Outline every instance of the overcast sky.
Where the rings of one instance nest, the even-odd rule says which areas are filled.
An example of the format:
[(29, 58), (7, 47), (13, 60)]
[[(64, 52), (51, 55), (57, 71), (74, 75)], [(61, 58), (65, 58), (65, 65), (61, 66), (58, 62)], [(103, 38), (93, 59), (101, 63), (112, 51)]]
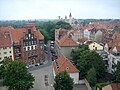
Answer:
[(64, 18), (66, 14), (68, 17), (70, 12), (71, 12), (73, 17), (79, 19), (93, 18), (96, 19), (109, 19), (107, 18), (114, 19), (120, 19), (120, 0), (0, 0), (0, 20), (14, 20), (31, 19), (57, 19), (59, 15), (60, 16), (63, 18)]

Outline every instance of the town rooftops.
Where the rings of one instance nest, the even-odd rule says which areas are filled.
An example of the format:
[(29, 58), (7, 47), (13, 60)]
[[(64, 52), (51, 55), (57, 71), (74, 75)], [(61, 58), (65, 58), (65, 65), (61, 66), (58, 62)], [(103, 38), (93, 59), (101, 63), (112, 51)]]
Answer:
[(77, 42), (74, 40), (73, 39), (71, 35), (69, 34), (67, 34), (63, 36), (60, 40), (60, 46), (78, 46)]
[[(20, 41), (24, 36), (25, 38), (25, 33), (27, 33), (27, 29), (29, 28), (13, 28), (12, 26), (9, 26), (5, 27), (0, 27), (0, 34), (1, 32), (5, 32), (9, 31), (11, 35), (11, 37), (13, 41), (14, 42), (18, 42), (16, 43), (20, 42)], [(33, 33), (35, 36), (36, 37), (40, 40), (43, 40), (44, 38), (44, 36), (37, 30), (35, 29), (37, 28), (31, 28), (33, 32)], [(30, 27), (28, 26), (32, 27), (36, 27), (34, 25), (34, 23), (30, 24), (31, 25), (27, 24), (26, 27)], [(5, 38), (3, 39), (7, 40), (6, 42), (9, 42), (8, 38), (8, 34), (6, 39)], [(2, 39), (4, 38), (0, 38)], [(2, 43), (2, 42), (1, 41), (1, 43)], [(6, 43), (6, 44), (7, 44), (8, 43)]]
[(67, 71), (68, 73), (72, 73), (79, 72), (79, 70), (69, 61), (71, 60), (69, 60), (63, 55), (61, 55), (58, 59), (53, 62), (53, 66), (56, 74), (60, 73), (62, 71)]

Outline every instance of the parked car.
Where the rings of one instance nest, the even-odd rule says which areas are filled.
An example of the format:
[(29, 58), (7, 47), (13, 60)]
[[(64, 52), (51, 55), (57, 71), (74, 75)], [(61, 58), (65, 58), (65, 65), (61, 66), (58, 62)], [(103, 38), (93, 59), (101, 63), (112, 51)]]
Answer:
[(35, 65), (35, 66), (39, 66), (41, 64), (38, 63), (36, 64)]

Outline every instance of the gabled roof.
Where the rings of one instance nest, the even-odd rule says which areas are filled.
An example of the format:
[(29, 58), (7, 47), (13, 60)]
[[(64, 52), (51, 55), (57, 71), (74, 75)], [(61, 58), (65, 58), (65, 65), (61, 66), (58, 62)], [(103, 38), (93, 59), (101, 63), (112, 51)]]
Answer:
[(60, 40), (60, 46), (78, 46), (77, 42), (74, 40), (73, 40), (71, 35), (69, 34), (67, 34), (63, 36)]
[(8, 32), (0, 32), (0, 47), (8, 47), (12, 45), (12, 41), (10, 35), (10, 33)]
[[(60, 73), (62, 71), (67, 71), (68, 73), (72, 73), (79, 72), (79, 70), (69, 61), (71, 60), (69, 60), (63, 55), (61, 55), (57, 60), (53, 62), (53, 66), (56, 74)], [(57, 67), (58, 65), (58, 69)]]

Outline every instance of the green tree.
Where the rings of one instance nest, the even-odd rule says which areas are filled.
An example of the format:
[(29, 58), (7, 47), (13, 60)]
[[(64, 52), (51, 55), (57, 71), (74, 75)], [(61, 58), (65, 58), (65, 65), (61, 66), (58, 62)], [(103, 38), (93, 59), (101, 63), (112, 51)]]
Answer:
[(63, 21), (58, 21), (56, 24), (56, 28), (59, 29), (60, 28), (69, 30), (72, 29), (72, 28), (70, 24)]
[(43, 28), (42, 29), (46, 30), (49, 34), (50, 32), (50, 30), (55, 29), (55, 23), (50, 21), (47, 22), (46, 22), (43, 24)]
[(0, 62), (1, 66), (0, 67), (0, 77), (3, 78), (5, 77), (5, 72), (8, 67), (8, 66), (12, 61), (12, 59), (11, 58), (8, 58), (4, 59), (4, 60)]
[(14, 61), (9, 64), (8, 65), (5, 72), (5, 76), (3, 80), (3, 84), (7, 86), (9, 90), (28, 90), (33, 87), (34, 77), (30, 74), (32, 73), (29, 73), (25, 66), (26, 66), (23, 62), (19, 61)]
[(115, 71), (115, 76), (116, 80), (115, 81), (116, 83), (120, 83), (120, 62), (118, 62), (117, 64), (116, 73)]
[(41, 34), (45, 37), (44, 38), (45, 43), (47, 43), (48, 39), (49, 41), (50, 39), (49, 35), (47, 31), (43, 29), (40, 30)]
[(87, 76), (86, 77), (91, 86), (95, 86), (97, 82), (96, 75), (96, 71), (94, 67), (92, 68), (87, 72)]
[(64, 72), (60, 72), (55, 78), (55, 81), (54, 86), (55, 90), (72, 90), (73, 88), (73, 80), (74, 79), (70, 78), (69, 74), (65, 71), (62, 71)]
[(88, 49), (88, 45), (84, 44), (83, 45), (79, 45), (79, 48), (77, 48), (72, 50), (71, 55), (73, 63), (77, 66), (81, 56), (82, 52), (86, 50), (90, 50)]
[(93, 67), (95, 68), (96, 72), (96, 76), (97, 80), (103, 77), (105, 72), (105, 66), (104, 62), (102, 58), (99, 54), (94, 51), (92, 51), (86, 50), (82, 52), (81, 57), (78, 64), (78, 69), (79, 69), (81, 73), (81, 77), (83, 77), (84, 78), (87, 74), (88, 70)]

